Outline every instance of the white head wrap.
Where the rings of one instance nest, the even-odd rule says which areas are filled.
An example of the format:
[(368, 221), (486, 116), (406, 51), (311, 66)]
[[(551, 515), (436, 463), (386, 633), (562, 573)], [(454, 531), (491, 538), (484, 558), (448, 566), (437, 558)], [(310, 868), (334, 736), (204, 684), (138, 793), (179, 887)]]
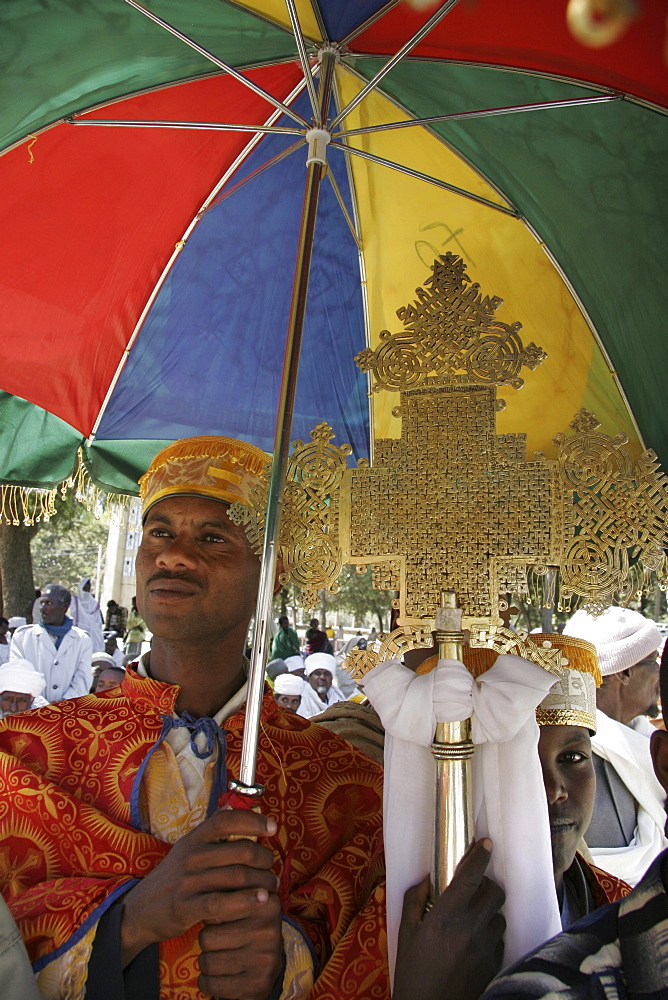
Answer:
[(30, 661), (22, 658), (17, 658), (0, 667), (0, 694), (9, 691), (25, 694), (29, 694), (33, 697), (39, 696), (46, 686), (46, 679), (42, 674), (36, 671)]
[(276, 677), (274, 684), (274, 693), (283, 695), (302, 696), (304, 685), (302, 678), (289, 673), (284, 673)]
[(309, 655), (304, 661), (305, 673), (307, 678), (316, 670), (328, 670), (334, 679), (336, 672), (336, 658), (331, 654), (321, 652), (317, 652)]
[(99, 664), (107, 666), (112, 666), (121, 668), (112, 655), (102, 651), (92, 654), (91, 660), (92, 664)]
[(301, 656), (297, 655), (286, 657), (284, 661), (287, 667), (289, 672), (293, 672), (304, 668), (304, 660)]
[(24, 626), (27, 624), (26, 618), (22, 616), (14, 616), (9, 618), (9, 628), (13, 629)]
[(603, 614), (595, 618), (582, 610), (576, 612), (564, 629), (564, 636), (574, 636), (591, 642), (596, 648), (600, 670), (603, 676), (615, 674), (633, 666), (658, 650), (662, 640), (661, 635), (655, 623), (637, 612), (627, 608), (617, 607), (609, 607)]

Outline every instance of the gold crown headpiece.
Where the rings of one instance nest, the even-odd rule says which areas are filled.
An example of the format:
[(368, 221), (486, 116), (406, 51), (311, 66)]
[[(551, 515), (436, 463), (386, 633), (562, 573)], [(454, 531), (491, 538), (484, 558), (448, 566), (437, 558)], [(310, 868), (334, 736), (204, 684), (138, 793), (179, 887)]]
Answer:
[(557, 725), (581, 726), (596, 733), (596, 688), (602, 683), (595, 646), (587, 641), (559, 634), (533, 633), (530, 640), (540, 647), (557, 647), (562, 653), (561, 665), (566, 668), (536, 710), (538, 726)]

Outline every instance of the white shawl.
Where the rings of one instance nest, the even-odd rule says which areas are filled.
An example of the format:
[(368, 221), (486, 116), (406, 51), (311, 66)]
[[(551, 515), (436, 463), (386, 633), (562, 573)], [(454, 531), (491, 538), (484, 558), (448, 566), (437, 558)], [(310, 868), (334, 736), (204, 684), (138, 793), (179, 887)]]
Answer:
[(476, 750), (472, 763), (476, 839), (489, 835), (494, 845), (488, 874), (507, 892), (504, 913), (507, 922), (504, 965), (511, 963), (561, 930), (552, 864), (548, 809), (537, 749), (539, 732), (534, 713), (554, 682), (554, 676), (529, 661), (510, 655), (501, 655), (492, 668), (475, 681), (462, 662), (441, 659), (434, 671), (419, 677), (395, 660), (375, 666), (364, 678), (364, 691), (378, 712), (385, 728), (384, 834), (387, 865), (387, 909), (390, 970), (393, 977), (404, 892), (430, 872), (433, 846), (435, 763), (429, 749), (437, 723), (472, 718), (472, 735)]
[(654, 773), (647, 736), (613, 719), (597, 709), (597, 733), (592, 739), (592, 749), (609, 762), (638, 803), (637, 824), (633, 839), (628, 846), (613, 848), (589, 848), (594, 863), (603, 869), (634, 886), (642, 877), (651, 862), (668, 844), (664, 833), (666, 821), (664, 806), (666, 794)]

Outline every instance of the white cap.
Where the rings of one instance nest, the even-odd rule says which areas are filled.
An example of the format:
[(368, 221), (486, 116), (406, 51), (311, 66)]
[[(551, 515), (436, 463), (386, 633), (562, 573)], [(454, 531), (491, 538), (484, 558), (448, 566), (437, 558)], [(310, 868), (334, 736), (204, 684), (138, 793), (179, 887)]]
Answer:
[(97, 663), (109, 666), (119, 667), (119, 669), (123, 669), (116, 661), (112, 655), (102, 651), (92, 653), (91, 661), (92, 665)]
[(304, 668), (304, 659), (299, 655), (288, 656), (284, 661), (286, 666), (289, 672), (293, 672)]
[(0, 693), (10, 691), (18, 693), (29, 694), (35, 697), (41, 694), (47, 684), (44, 676), (36, 670), (31, 662), (23, 658), (15, 658), (0, 667)]
[(27, 621), (25, 617), (21, 616), (14, 616), (9, 618), (9, 628), (16, 628), (27, 625)]
[(301, 696), (304, 688), (304, 682), (302, 678), (289, 673), (283, 673), (276, 677), (274, 684), (274, 693), (282, 695)]
[(335, 657), (331, 654), (321, 652), (317, 652), (309, 655), (304, 662), (305, 672), (306, 677), (309, 677), (313, 671), (320, 669), (329, 671), (333, 678), (335, 675), (337, 662)]
[(603, 676), (615, 674), (632, 667), (658, 650), (662, 640), (661, 634), (654, 622), (635, 611), (627, 608), (612, 606), (598, 617), (594, 617), (582, 610), (577, 611), (564, 628), (563, 634), (586, 640), (592, 643), (596, 649), (600, 669)]

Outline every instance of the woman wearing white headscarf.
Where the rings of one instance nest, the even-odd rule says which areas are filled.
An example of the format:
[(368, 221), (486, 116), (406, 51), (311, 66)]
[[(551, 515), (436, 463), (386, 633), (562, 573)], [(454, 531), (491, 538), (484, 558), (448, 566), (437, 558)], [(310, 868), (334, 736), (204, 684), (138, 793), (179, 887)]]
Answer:
[(91, 591), (91, 578), (84, 578), (79, 583), (76, 596), (74, 594), (68, 612), (73, 619), (75, 625), (87, 632), (91, 639), (93, 650), (104, 648), (104, 641), (102, 629), (103, 621), (100, 606)]

